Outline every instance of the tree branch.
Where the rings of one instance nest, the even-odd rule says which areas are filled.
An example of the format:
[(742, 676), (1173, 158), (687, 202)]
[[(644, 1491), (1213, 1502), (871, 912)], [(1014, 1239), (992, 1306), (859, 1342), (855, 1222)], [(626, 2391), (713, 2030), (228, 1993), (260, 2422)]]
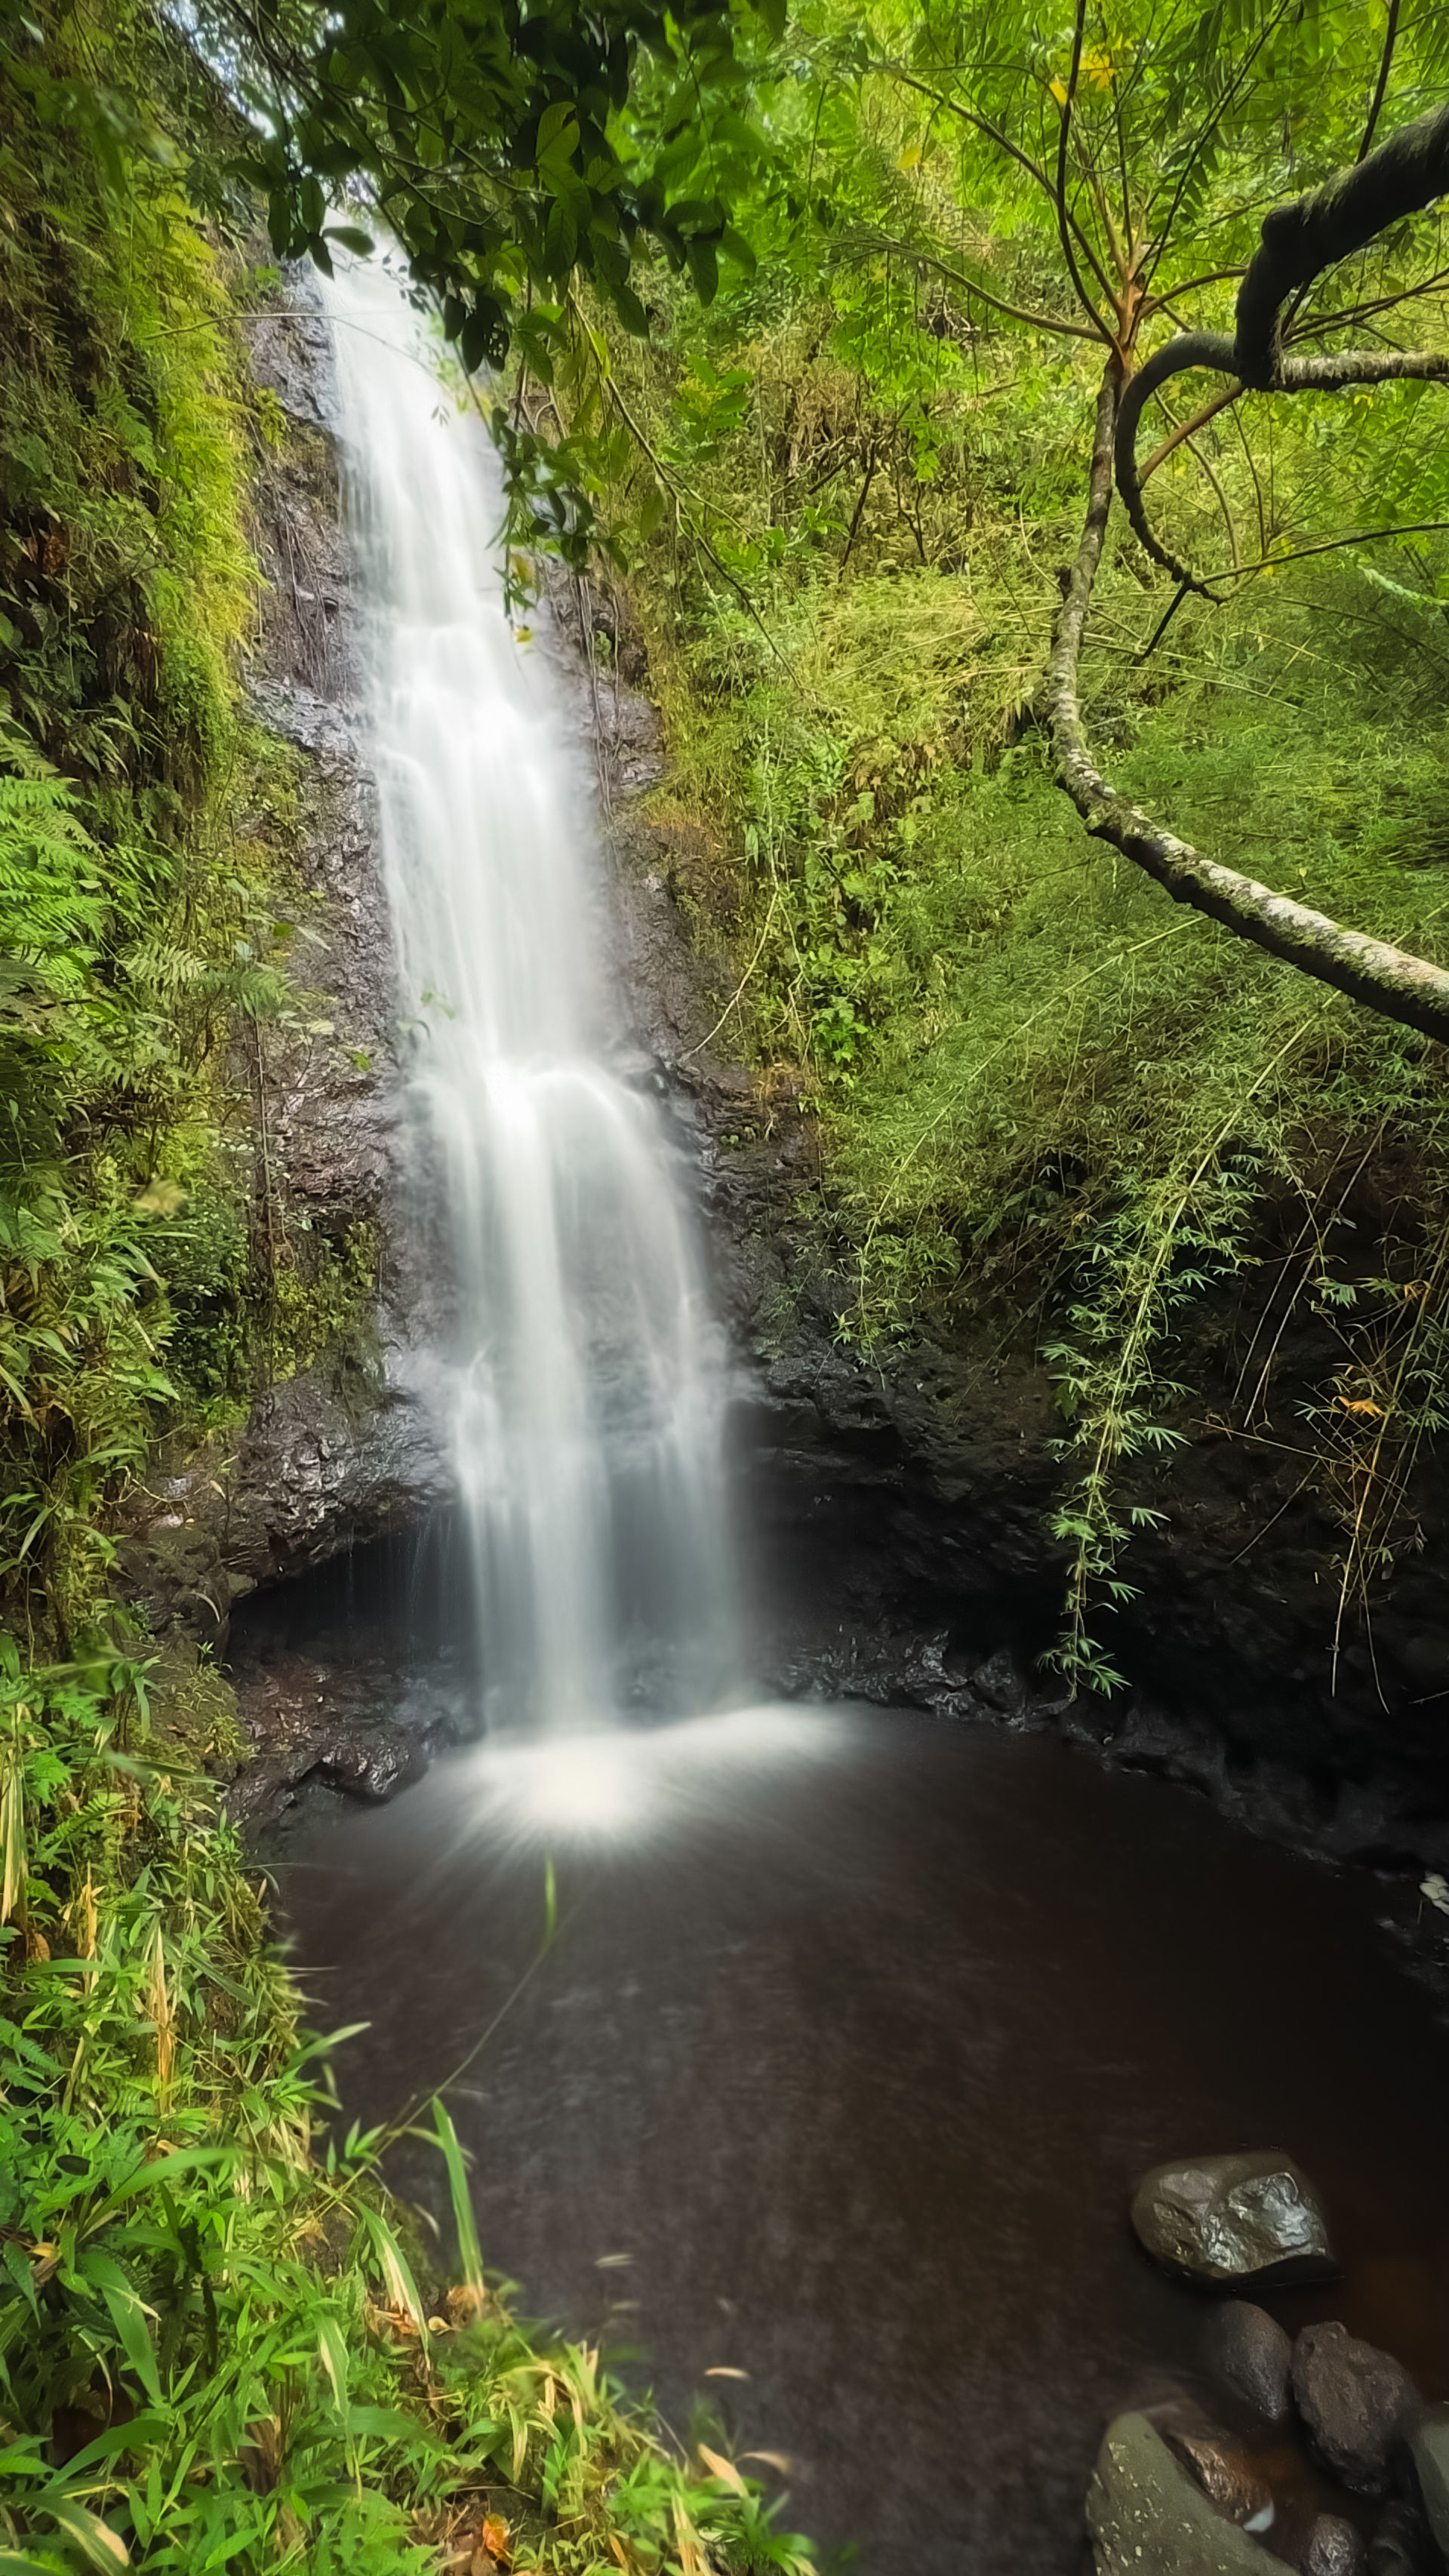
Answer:
[[(1247, 383), (1234, 340), (1221, 333), (1183, 333), (1155, 353), (1126, 387), (1118, 414), (1115, 442), (1115, 468), (1119, 491), (1135, 533), (1152, 558), (1176, 580), (1208, 597), (1205, 581), (1184, 565), (1158, 537), (1147, 518), (1135, 454), (1138, 425), (1146, 401), (1174, 375), (1188, 369), (1209, 369), (1237, 379), (1238, 393)], [(1348, 351), (1329, 356), (1281, 358), (1275, 392), (1342, 392), (1346, 387), (1407, 380), (1449, 381), (1449, 352)]]
[(1282, 362), (1280, 323), (1283, 305), (1322, 271), (1366, 247), (1376, 236), (1430, 204), (1449, 187), (1449, 109), (1446, 105), (1405, 126), (1371, 154), (1318, 189), (1273, 210), (1263, 222), (1260, 245), (1248, 267), (1237, 301), (1234, 370), (1249, 387), (1269, 391), (1279, 385)]
[(1361, 165), (1368, 157), (1385, 95), (1396, 43), (1400, 6), (1400, 0), (1389, 0), (1385, 39), (1376, 86), (1364, 134), (1356, 160)]
[[(1053, 182), (1047, 171), (1020, 147), (995, 123), (943, 93), (901, 65), (886, 59), (868, 61), (865, 69), (877, 75), (891, 78), (928, 99), (989, 140), (1028, 174), (1056, 208), (1057, 201)], [(1088, 245), (1077, 227), (1084, 251)]]
[[(1079, 269), (1072, 241), (1073, 230), (1078, 230), (1070, 208), (1067, 185), (1068, 150), (1085, 27), (1086, 0), (1077, 0), (1071, 63), (1065, 99), (1059, 106), (1060, 119), (1054, 200), (1060, 243), (1067, 268), (1081, 305), (1109, 346), (1114, 344), (1114, 336), (1095, 306)], [(1083, 244), (1090, 260), (1090, 245)]]
[(1047, 675), (1046, 706), (1058, 780), (1093, 835), (1105, 840), (1178, 900), (1213, 918), (1253, 945), (1340, 990), (1387, 1018), (1449, 1044), (1449, 971), (1341, 926), (1238, 873), (1208, 860), (1116, 793), (1094, 764), (1081, 712), (1078, 682), (1081, 651), (1111, 506), (1120, 373), (1115, 356), (1104, 376), (1097, 407), (1086, 519), (1065, 598), (1057, 618)]
[(862, 224), (842, 229), (830, 251), (832, 264), (845, 265), (861, 244), (872, 256), (882, 252), (898, 257), (910, 266), (937, 274), (1005, 317), (1053, 335), (1077, 337), (1100, 347), (1100, 334), (1085, 324), (1036, 312), (1011, 303), (963, 271), (923, 247), (906, 242), (875, 227)]
[(1138, 471), (1138, 480), (1143, 485), (1175, 449), (1238, 400), (1244, 388), (1234, 378), (1225, 390), (1211, 399), (1171, 432), (1151, 453)]

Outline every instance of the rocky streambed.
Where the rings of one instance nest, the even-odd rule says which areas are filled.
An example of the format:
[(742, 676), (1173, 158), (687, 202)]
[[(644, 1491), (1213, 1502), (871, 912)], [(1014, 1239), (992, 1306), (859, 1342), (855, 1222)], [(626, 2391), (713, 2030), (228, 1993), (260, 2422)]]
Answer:
[[(1183, 2394), (1120, 2415), (1107, 2428), (1088, 2493), (1086, 2513), (1097, 2575), (1238, 2576), (1285, 2564), (1305, 2576), (1423, 2576), (1449, 2565), (1449, 2405), (1427, 2405), (1403, 2363), (1330, 2319), (1308, 2323), (1293, 2338), (1268, 2311), (1240, 2296), (1227, 2296), (1209, 2317), (1202, 2356), (1218, 2412)], [(1312, 2185), (1290, 2158), (1269, 2152), (1169, 2164), (1145, 2176), (1132, 2200), (1132, 2224), (1146, 2252), (1169, 2272), (1213, 2290), (1335, 2279), (1338, 2269), (1326, 2214)]]

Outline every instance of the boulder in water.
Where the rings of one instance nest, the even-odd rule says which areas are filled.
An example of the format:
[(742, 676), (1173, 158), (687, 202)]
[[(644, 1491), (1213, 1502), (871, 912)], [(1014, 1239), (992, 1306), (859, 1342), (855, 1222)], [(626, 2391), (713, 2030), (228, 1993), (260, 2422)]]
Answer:
[(1104, 2438), (1087, 2498), (1087, 2524), (1093, 2540), (1096, 2576), (1271, 2576), (1272, 2561), (1249, 2533), (1217, 2512), (1208, 2496), (1143, 2415), (1131, 2412), (1114, 2420)]
[(1407, 2371), (1390, 2355), (1349, 2335), (1341, 2323), (1333, 2321), (1304, 2327), (1294, 2346), (1291, 2379), (1293, 2394), (1313, 2448), (1323, 2463), (1351, 2488), (1367, 2494), (1382, 2492), (1387, 2483), (1390, 2447), (1418, 2403), (1418, 2393)]
[(1292, 2340), (1285, 2330), (1261, 2308), (1244, 2300), (1227, 2300), (1213, 2315), (1206, 2335), (1206, 2355), (1209, 2366), (1221, 2384), (1271, 2424), (1285, 2420), (1289, 2411)]
[(1367, 2549), (1368, 2576), (1428, 2576), (1435, 2563), (1435, 2551), (1426, 2522), (1417, 2507), (1398, 2497), (1385, 2504), (1377, 2519)]
[(1139, 2185), (1131, 2205), (1132, 2224), (1145, 2249), (1170, 2271), (1209, 2284), (1322, 2280), (1337, 2274), (1324, 2214), (1309, 2181), (1288, 2155), (1265, 2152), (1213, 2156), (1166, 2164), (1150, 2170)]

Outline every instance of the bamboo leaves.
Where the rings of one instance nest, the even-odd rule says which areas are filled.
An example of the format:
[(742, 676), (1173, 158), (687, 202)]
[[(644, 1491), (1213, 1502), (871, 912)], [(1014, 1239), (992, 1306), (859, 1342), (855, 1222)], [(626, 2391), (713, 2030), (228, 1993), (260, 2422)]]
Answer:
[(436, 2131), (448, 2175), (449, 2189), (458, 2241), (462, 2283), (475, 2300), (481, 2300), (484, 2288), (482, 2260), (463, 2155), (452, 2119), (440, 2097), (432, 2105)]

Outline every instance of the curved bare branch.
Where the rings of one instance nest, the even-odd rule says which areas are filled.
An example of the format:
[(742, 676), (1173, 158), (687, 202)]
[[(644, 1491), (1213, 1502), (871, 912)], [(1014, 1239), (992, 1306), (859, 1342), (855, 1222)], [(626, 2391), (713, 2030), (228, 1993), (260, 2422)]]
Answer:
[(1115, 438), (1115, 479), (1134, 531), (1155, 562), (1188, 588), (1209, 596), (1202, 581), (1159, 540), (1147, 519), (1136, 461), (1137, 426), (1145, 403), (1173, 374), (1195, 368), (1212, 370), (1256, 391), (1339, 391), (1350, 385), (1449, 378), (1449, 356), (1436, 352), (1361, 351), (1300, 358), (1285, 355), (1281, 337), (1283, 307), (1322, 271), (1367, 246), (1378, 234), (1449, 191), (1449, 106), (1417, 119), (1324, 185), (1270, 212), (1238, 293), (1234, 333), (1182, 332), (1151, 358), (1124, 390)]
[(1175, 374), (1192, 370), (1206, 370), (1222, 374), (1235, 384), (1233, 340), (1225, 333), (1197, 332), (1181, 334), (1154, 353), (1126, 386), (1117, 410), (1114, 438), (1116, 483), (1133, 530), (1153, 560), (1186, 588), (1208, 596), (1201, 580), (1158, 538), (1147, 516), (1136, 460), (1138, 425), (1146, 402)]
[[(1184, 565), (1157, 536), (1146, 515), (1136, 457), (1138, 427), (1145, 402), (1174, 374), (1195, 368), (1213, 370), (1234, 379), (1238, 391), (1246, 382), (1235, 366), (1237, 345), (1225, 333), (1183, 333), (1156, 352), (1127, 386), (1119, 409), (1115, 440), (1115, 467), (1118, 489), (1135, 533), (1151, 557), (1176, 580), (1205, 597), (1211, 596), (1206, 580)], [(1325, 356), (1283, 359), (1274, 391), (1291, 394), (1307, 391), (1335, 393), (1350, 387), (1408, 380), (1449, 381), (1449, 352), (1347, 351)]]
[(1097, 769), (1087, 738), (1078, 692), (1080, 654), (1111, 507), (1114, 451), (1121, 380), (1115, 357), (1104, 376), (1097, 408), (1086, 520), (1063, 605), (1057, 618), (1047, 676), (1046, 709), (1054, 748), (1056, 776), (1092, 834), (1108, 842), (1163, 887), (1170, 896), (1212, 917), (1254, 945), (1397, 1022), (1449, 1043), (1449, 971), (1340, 925), (1251, 879), (1206, 859), (1120, 795)]

